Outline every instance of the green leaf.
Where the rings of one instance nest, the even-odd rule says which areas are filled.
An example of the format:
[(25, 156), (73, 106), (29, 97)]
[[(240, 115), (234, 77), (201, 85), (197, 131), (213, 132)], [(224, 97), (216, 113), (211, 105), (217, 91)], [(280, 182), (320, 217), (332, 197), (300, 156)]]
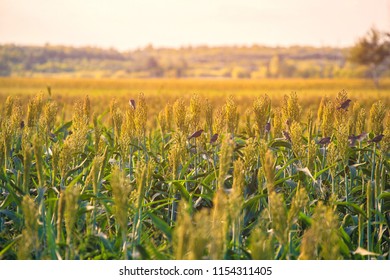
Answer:
[(3, 202), (0, 205), (0, 209), (4, 209), (8, 207), (13, 201), (12, 200), (12, 195), (7, 195)]
[(342, 228), (341, 226), (339, 230), (341, 235), (343, 239), (349, 247), (351, 244), (351, 239), (347, 232), (345, 231), (343, 227)]
[(258, 200), (259, 202), (261, 198), (263, 198), (267, 197), (267, 194), (260, 194), (258, 195), (257, 195), (245, 201), (242, 207), (242, 209), (244, 209), (253, 205), (254, 204), (258, 203)]
[(150, 258), (149, 254), (145, 248), (141, 245), (137, 244), (139, 245), (136, 245), (136, 248), (137, 250), (140, 254), (142, 258), (142, 260), (150, 260)]
[(350, 254), (350, 251), (347, 244), (346, 244), (344, 239), (339, 239), (339, 244), (341, 253), (345, 256), (349, 258)]
[(356, 214), (360, 214), (364, 216), (366, 219), (366, 214), (357, 204), (349, 202), (337, 202), (335, 203), (337, 206), (341, 206), (347, 208), (351, 211), (352, 211)]
[(378, 199), (390, 199), (390, 192), (386, 191), (387, 192), (382, 192), (378, 197)]
[(104, 248), (109, 250), (110, 252), (114, 252), (114, 249), (111, 243), (106, 237), (104, 234), (98, 234), (99, 240), (100, 238), (101, 243), (104, 247)]
[(202, 181), (202, 185), (207, 185), (211, 184), (212, 181), (215, 180), (215, 173), (212, 169), (212, 171), (210, 171), (208, 175), (204, 177), (204, 179)]
[(182, 196), (188, 201), (190, 199), (190, 195), (189, 193), (183, 184), (182, 184), (178, 181), (172, 181), (172, 183), (177, 189), (178, 190), (179, 190)]
[(22, 235), (20, 235), (18, 236), (11, 241), (5, 246), (3, 250), (0, 251), (0, 259), (4, 256), (9, 249), (12, 248), (13, 245), (20, 239), (21, 239)]
[(70, 182), (67, 186), (68, 187), (72, 187), (85, 175), (83, 172), (81, 173)]
[(57, 254), (58, 253), (56, 250), (56, 242), (55, 231), (51, 222), (51, 217), (48, 215), (46, 215), (46, 236), (48, 248), (48, 250), (50, 254), (51, 259), (54, 260), (58, 259)]
[(64, 133), (71, 127), (72, 123), (72, 121), (68, 121), (70, 122), (67, 122), (57, 129), (54, 133), (56, 136), (59, 133)]
[(302, 212), (300, 212), (299, 215), (299, 220), (303, 221), (306, 225), (310, 226), (312, 223), (312, 218), (311, 218)]
[(327, 167), (319, 171), (314, 174), (314, 178), (316, 179), (320, 176), (325, 172), (331, 168), (337, 165), (337, 163), (334, 164), (330, 166), (327, 166)]
[(182, 168), (180, 172), (179, 178), (181, 178), (185, 177), (186, 174), (189, 167), (190, 167), (190, 163), (191, 165), (194, 161), (194, 159), (196, 155), (195, 155), (191, 156), (191, 157)]
[(293, 163), (298, 160), (297, 158), (293, 158), (291, 159), (278, 170), (275, 176), (275, 178), (279, 177), (285, 169), (291, 165)]
[(172, 239), (172, 230), (168, 224), (160, 218), (151, 212), (147, 212), (147, 214), (151, 219), (154, 225), (160, 230), (164, 233), (164, 234), (169, 240), (170, 242)]
[[(274, 182), (274, 186), (276, 186), (280, 184), (284, 183), (295, 177), (297, 177), (297, 175), (291, 175), (293, 176), (285, 177), (284, 177)], [(291, 187), (291, 186), (288, 182), (287, 184)], [(296, 186), (294, 183), (294, 187)]]
[(2, 214), (6, 216), (12, 220), (15, 224), (15, 225), (19, 226), (20, 222), (21, 224), (22, 218), (23, 218), (21, 214), (16, 213), (16, 212), (5, 209), (1, 210), (0, 209), (0, 214)]
[(274, 148), (283, 147), (289, 149), (291, 149), (292, 148), (291, 143), (284, 140), (275, 140), (271, 142), (270, 147)]

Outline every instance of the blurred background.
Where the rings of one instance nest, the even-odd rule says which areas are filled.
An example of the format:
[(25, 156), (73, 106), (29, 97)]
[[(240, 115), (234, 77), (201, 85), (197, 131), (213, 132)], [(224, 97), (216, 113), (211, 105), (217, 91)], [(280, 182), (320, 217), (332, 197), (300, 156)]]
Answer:
[(0, 0), (0, 76), (23, 77), (32, 77), (137, 78), (217, 78), (221, 79), (314, 78), (370, 78), (377, 84), (380, 78), (390, 77), (389, 62), (390, 0), (326, 0), (298, 0), (294, 1), (280, 0), (246, 0), (182, 1), (130, 0), (67, 1), (51, 0)]

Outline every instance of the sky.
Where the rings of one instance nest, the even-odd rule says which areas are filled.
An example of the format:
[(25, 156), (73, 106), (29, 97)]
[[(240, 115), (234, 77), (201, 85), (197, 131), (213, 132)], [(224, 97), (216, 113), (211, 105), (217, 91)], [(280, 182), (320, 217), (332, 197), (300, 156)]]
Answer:
[(390, 31), (390, 0), (233, 0), (83, 0), (0, 0), (0, 44), (13, 43), (20, 45), (42, 45), (47, 43), (53, 45), (91, 46), (127, 50), (141, 48), (151, 44), (156, 47), (176, 47), (204, 45), (216, 46), (227, 45), (247, 45), (258, 44), (272, 46), (302, 45), (343, 47), (351, 45), (373, 26), (381, 30)]

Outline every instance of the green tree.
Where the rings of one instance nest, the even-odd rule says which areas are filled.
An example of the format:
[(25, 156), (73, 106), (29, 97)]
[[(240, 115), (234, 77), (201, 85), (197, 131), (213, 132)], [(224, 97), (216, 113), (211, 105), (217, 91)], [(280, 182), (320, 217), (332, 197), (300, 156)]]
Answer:
[(0, 60), (0, 77), (3, 77), (10, 76), (11, 72), (12, 72), (11, 68), (7, 62), (1, 59)]
[(379, 85), (379, 79), (381, 74), (386, 70), (386, 66), (389, 62), (390, 50), (390, 34), (381, 32), (374, 28), (371, 28), (369, 32), (364, 36), (358, 40), (356, 44), (352, 47), (350, 51), (349, 60), (354, 63), (367, 66), (370, 72), (376, 87), (380, 86)]

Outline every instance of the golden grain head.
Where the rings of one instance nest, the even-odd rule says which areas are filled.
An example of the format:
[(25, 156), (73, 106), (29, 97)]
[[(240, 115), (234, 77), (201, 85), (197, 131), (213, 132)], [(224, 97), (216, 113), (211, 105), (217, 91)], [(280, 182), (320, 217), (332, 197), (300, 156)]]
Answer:
[(383, 131), (383, 122), (386, 115), (386, 107), (384, 103), (380, 100), (373, 104), (370, 110), (369, 120), (370, 124), (370, 130), (376, 135), (380, 135)]
[(233, 134), (234, 134), (237, 128), (237, 121), (238, 117), (237, 106), (235, 100), (233, 96), (229, 96), (227, 99), (225, 106), (226, 120), (226, 124), (227, 132)]

